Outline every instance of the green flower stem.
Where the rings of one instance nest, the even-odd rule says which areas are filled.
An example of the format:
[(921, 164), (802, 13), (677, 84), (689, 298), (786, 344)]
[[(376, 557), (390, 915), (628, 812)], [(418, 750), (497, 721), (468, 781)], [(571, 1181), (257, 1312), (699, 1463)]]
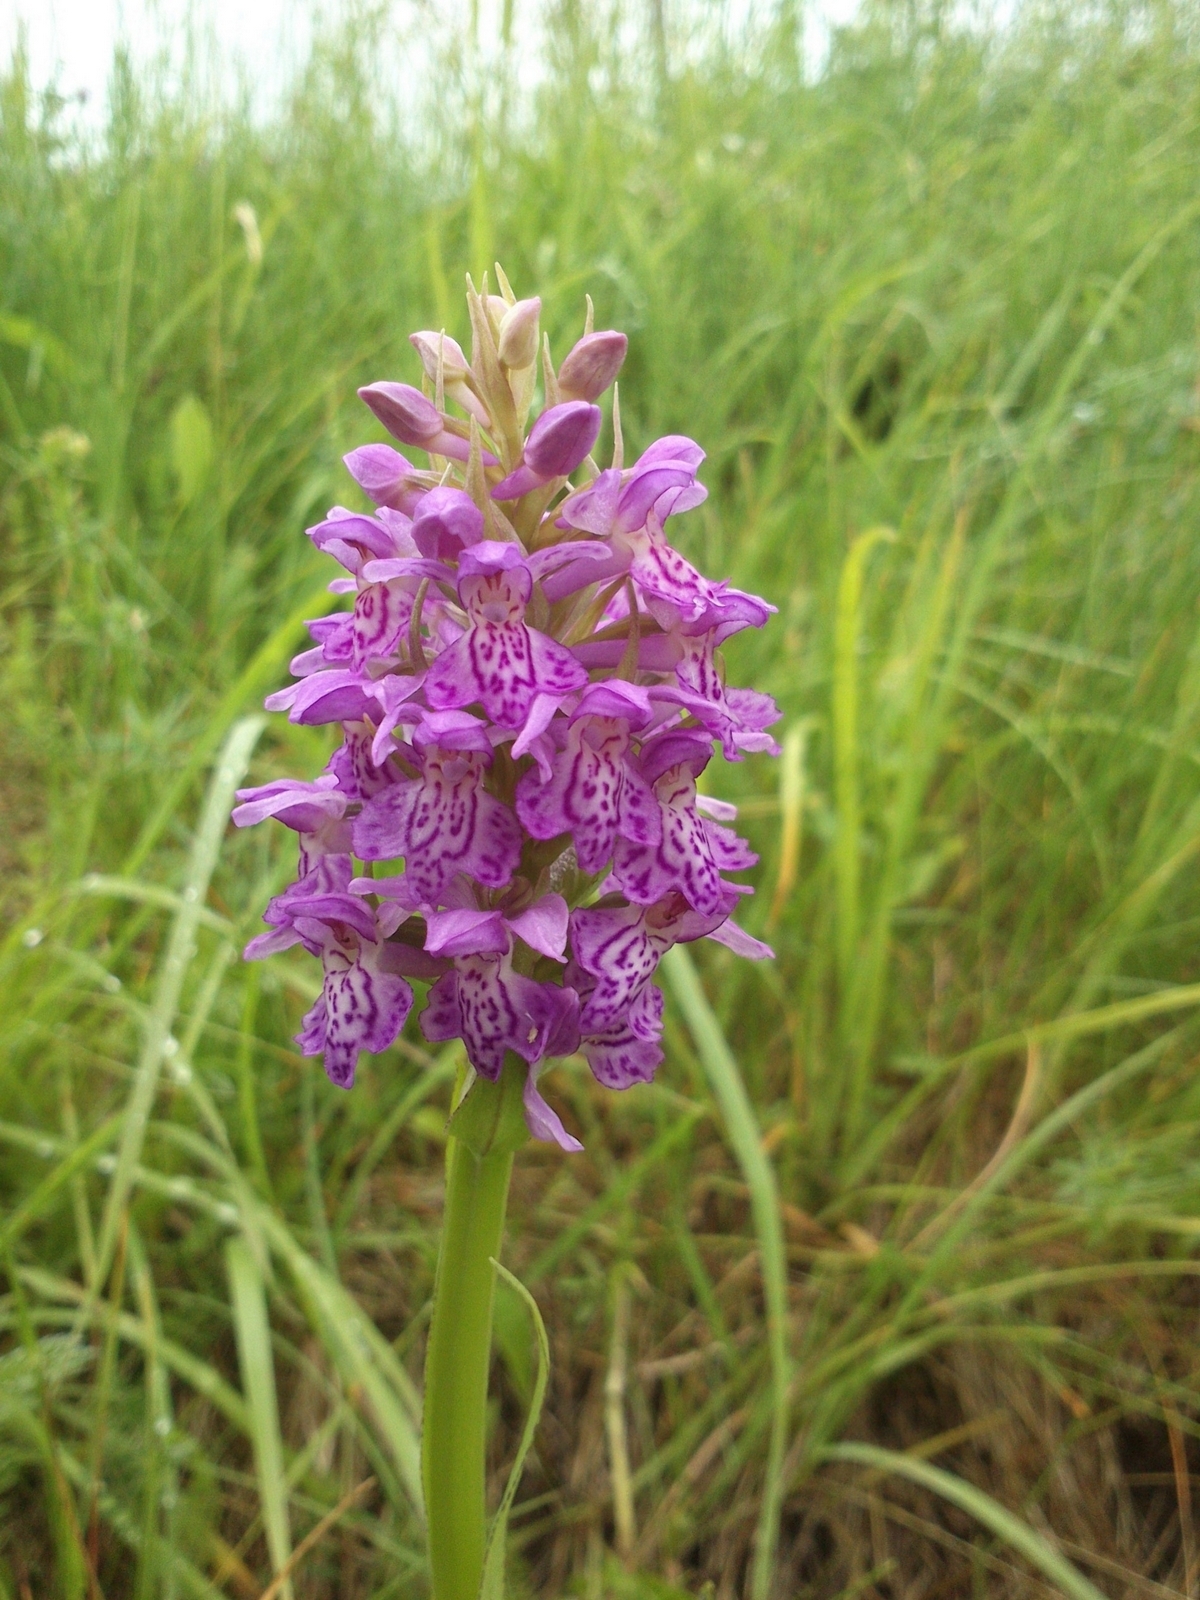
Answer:
[(485, 1464), (487, 1399), (494, 1284), (493, 1258), (499, 1258), (514, 1149), (527, 1137), (519, 1107), (525, 1067), (511, 1058), (498, 1084), (479, 1079), (452, 1120), (448, 1149), (445, 1211), (426, 1361), (422, 1456), (433, 1600), (478, 1600), (486, 1550)]

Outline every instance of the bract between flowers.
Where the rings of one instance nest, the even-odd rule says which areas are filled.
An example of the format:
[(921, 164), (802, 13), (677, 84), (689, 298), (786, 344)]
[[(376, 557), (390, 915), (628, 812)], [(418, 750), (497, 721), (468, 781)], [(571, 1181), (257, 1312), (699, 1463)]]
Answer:
[(654, 441), (630, 467), (596, 465), (602, 398), (625, 358), (624, 335), (588, 329), (556, 375), (546, 359), (550, 402), (531, 420), (534, 302), (487, 295), (468, 294), (474, 339), (470, 358), (445, 334), (414, 333), (425, 388), (384, 380), (358, 392), (394, 440), (429, 457), (425, 468), (384, 442), (364, 443), (345, 462), (374, 511), (335, 507), (308, 534), (342, 569), (329, 585), (347, 607), (309, 623), (313, 644), (291, 663), (296, 681), (266, 701), (298, 724), (340, 726), (342, 741), (319, 776), (278, 779), (238, 793), (237, 826), (274, 819), (298, 834), (298, 877), (266, 907), (267, 930), (246, 947), (251, 959), (299, 947), (322, 964), (322, 987), (296, 1041), (343, 1087), (351, 1086), (360, 1053), (387, 1050), (414, 1011), (427, 1041), (461, 1040), (474, 1073), (495, 1082), (511, 1061), (525, 1073), (524, 1112), (534, 1137), (580, 1148), (538, 1086), (550, 1062), (579, 1053), (600, 1083), (617, 1090), (652, 1079), (660, 1063), (663, 1002), (654, 971), (672, 945), (708, 937), (753, 960), (771, 953), (730, 919), (750, 887), (739, 876), (758, 859), (731, 827), (735, 809), (699, 795), (696, 784), (717, 749), (729, 760), (778, 749), (768, 731), (780, 714), (767, 694), (726, 684), (718, 652), (732, 634), (767, 622), (773, 606), (702, 574), (669, 543), (668, 522), (703, 502), (702, 448), (679, 434)]

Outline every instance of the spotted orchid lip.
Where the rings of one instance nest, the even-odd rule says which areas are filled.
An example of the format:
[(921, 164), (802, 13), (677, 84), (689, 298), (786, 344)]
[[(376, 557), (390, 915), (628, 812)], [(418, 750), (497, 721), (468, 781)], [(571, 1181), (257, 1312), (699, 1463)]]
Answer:
[[(527, 1064), (523, 1101), (530, 1132), (569, 1151), (581, 1148), (539, 1090), (539, 1075), (553, 1058), (580, 1052), (601, 1084), (618, 1089), (651, 1079), (662, 1061), (662, 997), (653, 977), (671, 946), (707, 937), (752, 960), (772, 954), (730, 919), (748, 885), (735, 879), (758, 859), (732, 829), (736, 808), (696, 793), (696, 781), (718, 749), (728, 761), (777, 748), (769, 731), (780, 712), (765, 692), (728, 685), (717, 652), (735, 632), (765, 625), (775, 607), (698, 571), (667, 538), (667, 523), (703, 502), (702, 447), (682, 434), (656, 439), (629, 468), (589, 463), (602, 427), (599, 399), (624, 361), (628, 340), (614, 329), (585, 334), (564, 360), (549, 404), (524, 436), (512, 431), (526, 404), (540, 302), (529, 298), (505, 311), (498, 359), (477, 371), (454, 339), (425, 331), (412, 336), (430, 391), (391, 381), (366, 385), (359, 395), (398, 444), (429, 452), (437, 471), (418, 468), (389, 443), (362, 444), (343, 459), (373, 511), (334, 506), (308, 535), (343, 571), (329, 586), (348, 606), (308, 624), (313, 643), (293, 659), (295, 682), (266, 701), (301, 725), (341, 724), (342, 744), (315, 780), (280, 778), (240, 791), (232, 820), (245, 827), (273, 817), (300, 837), (298, 878), (265, 908), (265, 930), (245, 950), (252, 960), (298, 946), (322, 962), (323, 986), (296, 1039), (338, 1085), (351, 1086), (360, 1052), (388, 1049), (414, 1009), (413, 979), (431, 984), (419, 1020), (426, 1040), (462, 1039), (474, 1070), (494, 1080), (511, 1053)], [(469, 414), (469, 423), (441, 408), (444, 395)], [(570, 487), (578, 468), (591, 481)]]

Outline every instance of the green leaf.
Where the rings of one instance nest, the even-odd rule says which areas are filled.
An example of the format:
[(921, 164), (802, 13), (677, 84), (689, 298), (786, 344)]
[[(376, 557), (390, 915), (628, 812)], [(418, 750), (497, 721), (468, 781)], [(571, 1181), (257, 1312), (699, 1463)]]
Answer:
[(213, 427), (206, 407), (193, 393), (180, 400), (172, 415), (169, 424), (171, 460), (177, 483), (179, 503), (183, 506), (191, 504), (203, 489), (211, 469), (214, 453)]

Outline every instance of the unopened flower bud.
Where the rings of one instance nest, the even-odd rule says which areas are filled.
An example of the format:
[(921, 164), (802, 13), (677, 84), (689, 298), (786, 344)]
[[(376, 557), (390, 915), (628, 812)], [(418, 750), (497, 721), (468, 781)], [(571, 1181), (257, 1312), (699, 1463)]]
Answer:
[(511, 370), (522, 370), (534, 365), (539, 345), (539, 320), (541, 305), (540, 298), (535, 297), (518, 301), (506, 311), (499, 330), (498, 351), (501, 362)]
[[(401, 442), (440, 455), (463, 461), (468, 460), (469, 448), (467, 441), (447, 429), (446, 420), (433, 403), (411, 385), (383, 381), (358, 389), (359, 396), (388, 431)], [(482, 457), (486, 465), (496, 465), (495, 457), (485, 450)]]
[(426, 374), (431, 382), (436, 382), (440, 352), (444, 381), (447, 387), (465, 380), (470, 371), (464, 352), (454, 339), (445, 334), (427, 330), (411, 333), (409, 340), (417, 351)]
[(488, 295), (485, 302), (488, 314), (494, 330), (498, 333), (501, 325), (509, 309), (509, 304), (503, 297), (495, 295)]
[(611, 385), (621, 368), (627, 352), (628, 340), (624, 333), (613, 330), (588, 333), (576, 343), (562, 363), (558, 376), (560, 394), (565, 399), (594, 401)]
[(402, 455), (384, 443), (361, 446), (343, 457), (346, 466), (358, 484), (375, 504), (409, 513), (423, 489), (422, 477)]
[(602, 421), (600, 408), (583, 401), (572, 401), (548, 408), (541, 414), (531, 431), (527, 441), (522, 464), (493, 490), (493, 497), (500, 500), (515, 499), (553, 478), (567, 476), (578, 466), (596, 442)]
[(525, 462), (543, 477), (565, 476), (575, 469), (595, 444), (601, 425), (602, 415), (598, 407), (582, 401), (571, 401), (550, 408), (541, 415), (531, 431), (525, 451)]
[(382, 381), (360, 388), (357, 393), (387, 430), (401, 442), (412, 446), (423, 447), (443, 431), (442, 416), (429, 400), (411, 385)]
[(425, 330), (409, 335), (410, 341), (416, 349), (427, 377), (431, 383), (436, 384), (440, 357), (444, 394), (451, 398), (476, 417), (483, 427), (491, 426), (488, 411), (470, 386), (474, 376), (458, 343), (446, 334)]

